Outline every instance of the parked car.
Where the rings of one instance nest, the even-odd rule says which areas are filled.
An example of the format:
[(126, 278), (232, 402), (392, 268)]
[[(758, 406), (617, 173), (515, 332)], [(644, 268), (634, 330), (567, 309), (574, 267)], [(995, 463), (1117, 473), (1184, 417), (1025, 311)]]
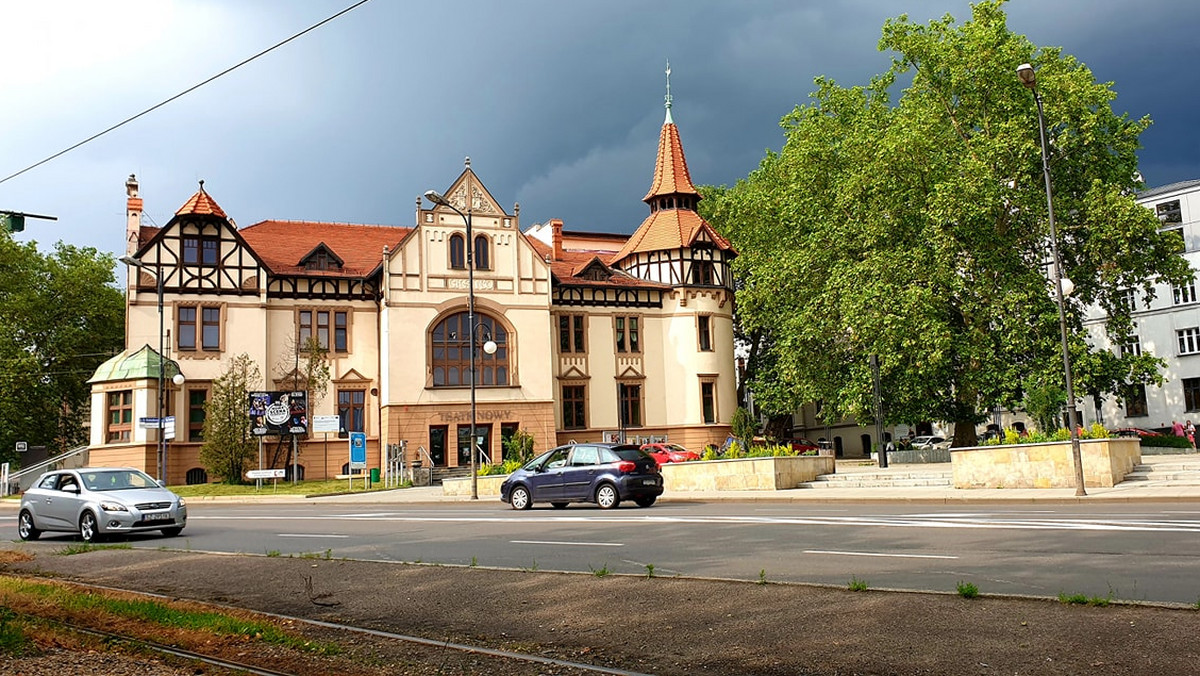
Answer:
[(689, 450), (677, 444), (669, 443), (649, 443), (641, 445), (641, 449), (653, 457), (660, 466), (667, 463), (674, 462), (683, 462), (695, 460), (699, 460), (701, 456), (697, 453)]
[(1111, 430), (1111, 433), (1117, 436), (1132, 437), (1153, 437), (1162, 436), (1162, 434), (1158, 432), (1142, 428), (1132, 427), (1125, 427)]
[(104, 467), (52, 471), (44, 474), (23, 494), (18, 519), (18, 534), (22, 540), (36, 540), (44, 531), (75, 532), (86, 542), (94, 542), (108, 535), (133, 533), (158, 530), (168, 537), (178, 536), (186, 524), (187, 514), (185, 501), (141, 471), (133, 468), (115, 468)]
[(579, 443), (562, 446), (542, 454), (511, 474), (501, 485), (501, 500), (518, 510), (528, 509), (536, 502), (550, 502), (555, 509), (565, 508), (570, 502), (593, 502), (603, 509), (616, 508), (621, 501), (632, 500), (640, 507), (650, 507), (663, 492), (663, 481), (656, 461), (638, 446), (608, 443)]
[(790, 446), (792, 450), (801, 453), (810, 452), (815, 452), (819, 451), (820, 447), (817, 443), (805, 438), (793, 438), (781, 440), (780, 444)]

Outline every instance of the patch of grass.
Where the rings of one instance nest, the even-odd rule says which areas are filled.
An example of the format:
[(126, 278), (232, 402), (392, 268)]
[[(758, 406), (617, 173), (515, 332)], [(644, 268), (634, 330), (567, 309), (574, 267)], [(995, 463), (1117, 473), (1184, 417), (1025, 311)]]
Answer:
[(266, 552), (266, 556), (270, 558), (277, 558), (281, 556), (281, 552), (278, 550), (270, 550)]
[(477, 562), (477, 557), (473, 556), (472, 556), (471, 560), (470, 567), (477, 567), (478, 563)]
[(23, 628), (16, 615), (12, 610), (6, 607), (0, 607), (0, 655), (18, 657), (35, 654), (38, 650)]
[(606, 564), (600, 568), (592, 568), (589, 566), (594, 576), (601, 578), (605, 577), (611, 574), (612, 572), (607, 566)]
[(654, 572), (655, 568), (654, 564), (644, 564), (647, 571), (647, 578), (654, 578)]
[(758, 579), (757, 584), (761, 585), (765, 585), (768, 583), (766, 578), (765, 569), (760, 569), (760, 574)]
[(868, 585), (867, 581), (858, 578), (853, 574), (852, 577), (848, 584), (848, 589), (851, 591), (865, 591), (868, 589)]
[[(212, 496), (250, 496), (268, 493), (282, 495), (315, 495), (337, 493), (362, 493), (389, 490), (380, 484), (375, 484), (369, 489), (365, 488), (359, 477), (355, 477), (352, 487), (348, 488), (347, 480), (323, 480), (301, 481), (294, 484), (289, 481), (279, 481), (274, 485), (269, 481), (264, 481), (261, 489), (256, 489), (255, 484), (225, 484), (217, 483), (168, 486), (172, 491), (185, 498)], [(411, 487), (410, 481), (408, 486), (400, 487)]]
[(1082, 593), (1068, 594), (1061, 592), (1058, 595), (1058, 599), (1061, 603), (1075, 605), (1084, 605), (1096, 607), (1107, 607), (1111, 603), (1113, 596), (1111, 590), (1109, 595), (1105, 597), (1094, 596), (1089, 597)]
[(979, 592), (978, 588), (975, 584), (967, 582), (959, 581), (956, 586), (957, 592), (962, 598), (974, 598), (978, 596)]
[(235, 617), (221, 612), (179, 609), (161, 601), (117, 598), (105, 594), (83, 591), (70, 587), (31, 582), (12, 578), (0, 578), (0, 589), (11, 594), (33, 597), (52, 604), (74, 615), (94, 618), (106, 614), (172, 628), (207, 632), (221, 635), (240, 636), (320, 655), (338, 655), (343, 649), (336, 643), (314, 642), (288, 633), (272, 624)]
[(539, 570), (538, 564), (537, 563), (535, 558), (532, 563), (530, 568), (528, 570), (531, 572), (535, 572)]
[(1198, 599), (1193, 606), (1196, 610), (1200, 610), (1200, 598), (1198, 598)]
[(127, 543), (113, 544), (97, 544), (84, 542), (69, 545), (58, 551), (56, 554), (66, 556), (88, 553), (95, 551), (114, 549), (132, 549), (131, 545)]

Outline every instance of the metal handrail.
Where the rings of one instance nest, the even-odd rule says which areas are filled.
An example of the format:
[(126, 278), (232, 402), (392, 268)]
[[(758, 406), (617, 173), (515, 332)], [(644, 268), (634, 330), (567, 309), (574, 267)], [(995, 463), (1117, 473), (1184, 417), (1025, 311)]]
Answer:
[(0, 495), (8, 495), (10, 486), (14, 483), (19, 486), (21, 479), (33, 475), (39, 475), (44, 471), (68, 459), (88, 451), (91, 446), (85, 445), (64, 452), (38, 463), (9, 474), (9, 480), (6, 485), (0, 486)]
[[(428, 462), (429, 485), (433, 484), (434, 461), (424, 446), (418, 446), (418, 457), (423, 456)], [(415, 471), (414, 473), (413, 482), (416, 483), (415, 476)]]

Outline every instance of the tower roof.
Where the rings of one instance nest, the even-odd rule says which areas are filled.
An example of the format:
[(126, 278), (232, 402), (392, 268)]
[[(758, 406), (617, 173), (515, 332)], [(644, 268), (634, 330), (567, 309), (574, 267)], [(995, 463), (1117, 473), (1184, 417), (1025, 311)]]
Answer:
[(208, 194), (204, 189), (204, 182), (202, 179), (199, 183), (199, 189), (176, 213), (177, 216), (189, 215), (212, 215), (227, 219), (227, 215), (219, 205)]
[(642, 201), (648, 202), (656, 197), (674, 194), (700, 195), (692, 183), (676, 125), (670, 119), (670, 110), (668, 106), (668, 119), (664, 122), (661, 132), (652, 185)]

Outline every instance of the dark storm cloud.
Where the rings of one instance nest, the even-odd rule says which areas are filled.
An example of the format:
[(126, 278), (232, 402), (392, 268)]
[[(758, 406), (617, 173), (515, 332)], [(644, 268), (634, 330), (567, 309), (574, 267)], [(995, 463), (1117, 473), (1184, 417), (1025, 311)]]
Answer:
[[(375, 1), (86, 147), (0, 187), (0, 207), (57, 214), (60, 223), (25, 235), (45, 243), (59, 239), (112, 251), (122, 249), (125, 176), (138, 173), (149, 215), (161, 225), (195, 189), (198, 178), (240, 225), (276, 218), (412, 225), (415, 198), (428, 189), (444, 190), (459, 173), (465, 156), (503, 206), (520, 201), (523, 225), (563, 217), (568, 228), (630, 232), (648, 213), (640, 199), (649, 185), (663, 110), (665, 60), (671, 59), (673, 108), (695, 182), (731, 185), (756, 167), (765, 150), (782, 146), (779, 118), (809, 97), (814, 76), (827, 75), (844, 85), (864, 84), (888, 67), (890, 55), (876, 51), (883, 21), (903, 13), (922, 23), (950, 12), (962, 22), (971, 16), (967, 2), (870, 0), (503, 2), (460, 0), (432, 2)], [(179, 91), (346, 6), (349, 0), (181, 2), (134, 0), (109, 9), (70, 0), (49, 0), (18, 8), (0, 7), (0, 23), (24, 29), (20, 68), (0, 74), (0, 86), (27, 95), (24, 103), (0, 111), (0, 173), (7, 174)], [(1090, 66), (1100, 81), (1115, 81), (1115, 110), (1154, 117), (1155, 125), (1143, 136), (1142, 173), (1152, 186), (1200, 176), (1200, 139), (1193, 112), (1200, 87), (1197, 40), (1188, 34), (1200, 19), (1200, 3), (1102, 0), (1016, 0), (1006, 5), (1011, 27), (1038, 45), (1058, 45)], [(81, 17), (75, 27), (62, 16)]]

